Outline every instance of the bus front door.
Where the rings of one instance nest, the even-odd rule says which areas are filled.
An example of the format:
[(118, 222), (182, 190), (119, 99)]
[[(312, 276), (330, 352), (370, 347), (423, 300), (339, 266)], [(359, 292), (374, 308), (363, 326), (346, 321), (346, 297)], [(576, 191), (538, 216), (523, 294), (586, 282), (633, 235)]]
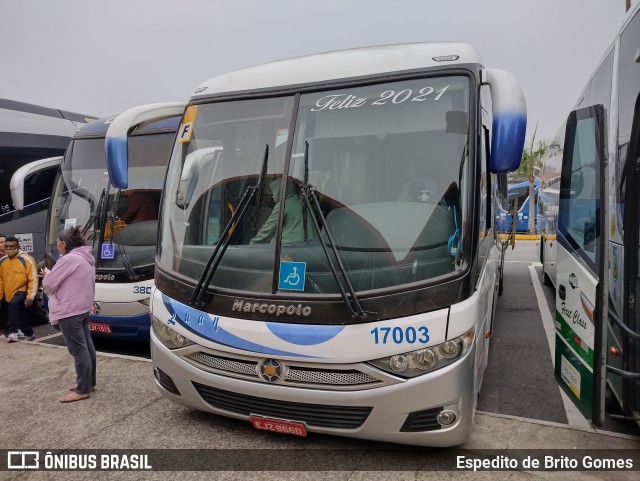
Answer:
[(603, 347), (605, 328), (602, 311), (608, 304), (602, 302), (604, 292), (608, 292), (605, 271), (608, 239), (605, 219), (607, 206), (606, 178), (604, 109), (602, 105), (596, 105), (571, 112), (569, 116), (565, 133), (559, 206), (557, 261), (555, 374), (556, 380), (585, 417), (598, 427), (604, 421), (604, 394), (606, 374), (606, 358)]

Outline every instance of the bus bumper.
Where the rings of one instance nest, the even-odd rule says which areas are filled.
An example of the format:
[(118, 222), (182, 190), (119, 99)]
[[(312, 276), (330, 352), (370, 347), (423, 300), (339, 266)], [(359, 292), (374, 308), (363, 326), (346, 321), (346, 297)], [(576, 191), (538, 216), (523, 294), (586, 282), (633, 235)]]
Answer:
[[(90, 314), (89, 319), (92, 337), (99, 338), (137, 341), (144, 342), (149, 342), (150, 322), (150, 317), (148, 312), (139, 314), (126, 316), (114, 316)], [(103, 332), (108, 329), (109, 333)], [(108, 324), (108, 328), (104, 327)]]
[[(181, 354), (208, 350), (197, 345), (171, 351), (157, 339), (155, 333), (151, 332), (151, 351), (157, 387), (163, 395), (174, 402), (196, 409), (248, 421), (251, 414), (264, 416), (259, 407), (286, 404), (291, 410), (287, 408), (278, 416), (266, 416), (303, 424), (308, 432), (313, 432), (403, 444), (441, 447), (460, 445), (470, 436), (477, 398), (476, 381), (476, 342), (460, 360), (439, 370), (410, 379), (379, 387), (355, 390), (310, 389), (275, 385), (260, 381), (249, 381), (210, 372), (186, 361)], [(361, 407), (367, 413), (360, 425), (351, 429), (318, 426), (306, 421), (300, 412), (314, 412), (314, 406), (326, 408), (340, 419), (340, 407)], [(452, 425), (442, 426), (438, 423), (424, 430), (412, 431), (406, 429), (420, 427), (410, 423), (413, 419), (436, 414), (444, 409), (455, 412), (456, 418)], [(228, 409), (221, 409), (211, 396), (231, 399)], [(247, 400), (254, 404), (250, 413), (234, 408), (243, 404)]]

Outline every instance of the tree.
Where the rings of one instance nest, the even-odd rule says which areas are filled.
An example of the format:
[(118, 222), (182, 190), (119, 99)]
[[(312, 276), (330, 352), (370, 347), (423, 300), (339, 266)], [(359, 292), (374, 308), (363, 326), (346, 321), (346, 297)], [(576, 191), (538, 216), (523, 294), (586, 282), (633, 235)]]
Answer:
[[(546, 155), (555, 153), (560, 147), (556, 142), (550, 142), (545, 140), (539, 141), (535, 148), (535, 138), (537, 130), (537, 125), (529, 147), (524, 149), (520, 166), (516, 172), (528, 178), (529, 184), (529, 206), (527, 234), (535, 234), (535, 204), (534, 200), (535, 178), (535, 169), (542, 169), (543, 159)], [(542, 191), (542, 185), (540, 185), (539, 190)]]

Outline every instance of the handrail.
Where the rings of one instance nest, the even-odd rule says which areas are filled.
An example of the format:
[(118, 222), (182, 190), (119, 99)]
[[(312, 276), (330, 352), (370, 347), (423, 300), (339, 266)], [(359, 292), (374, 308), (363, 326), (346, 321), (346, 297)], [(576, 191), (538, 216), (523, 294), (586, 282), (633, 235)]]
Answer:
[(613, 313), (609, 311), (608, 315), (614, 322), (624, 333), (626, 335), (637, 341), (640, 341), (640, 334), (632, 330), (627, 326)]

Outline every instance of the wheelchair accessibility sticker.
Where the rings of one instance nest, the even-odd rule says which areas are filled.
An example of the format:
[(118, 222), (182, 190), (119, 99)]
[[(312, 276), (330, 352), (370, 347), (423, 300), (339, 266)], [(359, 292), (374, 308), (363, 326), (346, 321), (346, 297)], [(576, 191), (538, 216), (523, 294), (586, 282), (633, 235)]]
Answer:
[(101, 246), (101, 259), (114, 259), (115, 255), (115, 252), (114, 245), (109, 243), (103, 243)]
[(304, 291), (306, 267), (306, 262), (291, 262), (284, 261), (280, 262), (279, 285), (279, 289), (287, 290)]

